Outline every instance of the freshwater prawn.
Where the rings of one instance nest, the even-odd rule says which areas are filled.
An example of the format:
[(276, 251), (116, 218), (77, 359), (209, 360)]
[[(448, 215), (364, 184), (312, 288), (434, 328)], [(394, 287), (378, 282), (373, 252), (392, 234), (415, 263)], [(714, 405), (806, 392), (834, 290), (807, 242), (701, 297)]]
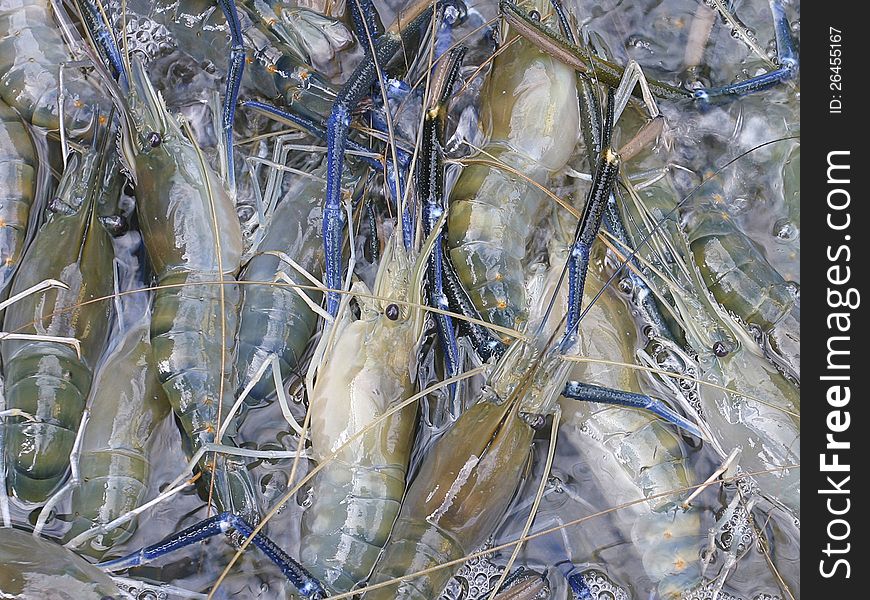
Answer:
[(5, 331), (78, 339), (78, 350), (57, 341), (3, 341), (1, 347), (6, 383), (6, 408), (17, 408), (36, 417), (34, 421), (15, 416), (6, 420), (7, 485), (15, 496), (27, 502), (43, 502), (66, 477), (69, 466), (68, 458), (72, 449), (98, 360), (106, 346), (113, 285), (112, 272), (113, 251), (110, 236), (95, 208), (102, 197), (120, 194), (120, 178), (106, 172), (115, 164), (105, 143), (109, 135), (104, 133), (101, 144), (85, 154), (71, 156), (56, 197), (49, 205), (46, 221), (25, 253), (11, 287), (13, 296), (47, 279), (59, 280), (65, 287), (47, 289), (22, 299), (6, 309), (3, 322)]

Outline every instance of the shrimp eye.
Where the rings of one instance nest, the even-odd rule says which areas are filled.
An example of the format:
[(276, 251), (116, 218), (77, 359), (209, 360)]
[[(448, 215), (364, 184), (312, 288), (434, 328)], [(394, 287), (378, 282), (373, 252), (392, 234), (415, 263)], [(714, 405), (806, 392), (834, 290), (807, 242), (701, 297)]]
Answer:
[(147, 136), (147, 142), (152, 148), (156, 148), (162, 144), (162, 137), (159, 133), (155, 132), (150, 132)]
[(394, 321), (398, 320), (400, 314), (400, 310), (397, 304), (391, 303), (386, 307), (385, 312), (385, 316), (390, 320)]
[(730, 351), (728, 345), (720, 341), (716, 341), (713, 345), (712, 349), (714, 354), (718, 357), (724, 357), (728, 355)]
[(535, 21), (539, 22), (541, 19), (541, 15), (539, 11), (532, 9), (529, 13), (529, 17), (534, 21)]

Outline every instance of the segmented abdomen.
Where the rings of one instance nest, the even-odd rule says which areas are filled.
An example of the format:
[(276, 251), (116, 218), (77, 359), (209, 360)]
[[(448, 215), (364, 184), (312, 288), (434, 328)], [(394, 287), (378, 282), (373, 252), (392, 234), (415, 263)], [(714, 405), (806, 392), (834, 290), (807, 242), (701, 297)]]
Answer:
[[(231, 274), (222, 276), (225, 283), (216, 283), (221, 279), (220, 274), (184, 271), (171, 271), (157, 283), (167, 287), (156, 291), (151, 327), (151, 342), (159, 379), (183, 431), (184, 442), (190, 454), (216, 440), (216, 435), (233, 404), (233, 395), (237, 385), (235, 369), (235, 337), (237, 332), (240, 297), (238, 286)], [(214, 498), (221, 510), (233, 512), (249, 520), (257, 518), (258, 506), (251, 479), (242, 461), (221, 453), (206, 453), (197, 463), (203, 478), (199, 487)], [(232, 438), (236, 431), (234, 422), (221, 440), (222, 445), (233, 446)]]
[(7, 484), (17, 497), (33, 502), (44, 501), (66, 477), (69, 464), (69, 456), (75, 440), (93, 375), (89, 367), (78, 358), (74, 349), (53, 343), (31, 342), (10, 357), (4, 356), (6, 382), (6, 409), (17, 408), (36, 418), (33, 422), (18, 418), (6, 423)]
[[(60, 81), (59, 70), (73, 61), (48, 2), (30, 2), (23, 0), (0, 0), (0, 98), (19, 112), (23, 118), (35, 125), (55, 130), (59, 129), (58, 99)], [(100, 98), (79, 68), (67, 67), (63, 75), (64, 95), (68, 100), (66, 122), (68, 128), (86, 126)]]
[[(239, 387), (244, 388), (249, 383), (263, 363), (273, 355), (278, 357), (283, 379), (298, 372), (300, 358), (314, 332), (317, 316), (295, 289), (282, 282), (271, 285), (279, 272), (285, 273), (292, 281), (310, 287), (311, 283), (293, 267), (274, 255), (264, 253), (271, 251), (282, 252), (311, 273), (319, 273), (323, 252), (321, 232), (320, 204), (323, 188), (321, 183), (303, 185), (293, 197), (288, 196), (277, 207), (256, 255), (252, 257), (243, 270), (239, 279), (248, 282), (264, 282), (263, 285), (242, 284), (242, 305), (239, 330), (237, 366), (240, 378)], [(276, 394), (272, 374), (267, 371), (252, 390), (247, 401), (250, 404), (259, 404)], [(321, 300), (319, 292), (305, 289), (300, 291), (317, 303)]]
[[(317, 319), (316, 315), (295, 291), (285, 285), (244, 285), (242, 290), (241, 323), (239, 331), (237, 364), (240, 377), (240, 389), (246, 386), (253, 378), (263, 363), (273, 356), (277, 356), (283, 380), (299, 372), (299, 360), (313, 334)], [(275, 257), (254, 257), (240, 278), (246, 281), (271, 281), (279, 268)], [(253, 388), (246, 399), (247, 404), (257, 405), (273, 397), (276, 392), (271, 372), (267, 370)], [(319, 302), (319, 294), (315, 294), (313, 301)]]
[(2, 297), (21, 258), (27, 233), (31, 207), (34, 199), (38, 160), (29, 134), (16, 113), (0, 100), (0, 297)]
[[(68, 536), (73, 537), (95, 525), (109, 522), (141, 504), (147, 489), (150, 468), (146, 448), (153, 432), (169, 413), (169, 405), (157, 378), (150, 342), (150, 314), (146, 313), (141, 323), (126, 333), (120, 346), (108, 357), (95, 378), (90, 401), (90, 417), (83, 436), (80, 464), (81, 485), (75, 488), (72, 495), (72, 513), (76, 516)], [(81, 551), (98, 558), (115, 545), (128, 539), (135, 529), (135, 520), (103, 534), (97, 535)]]
[[(501, 168), (474, 164), (464, 170), (451, 195), (451, 203), (447, 226), (447, 242), (453, 264), (460, 279), (483, 318), (489, 322), (505, 327), (522, 329), (527, 314), (524, 265), (527, 247), (545, 204), (545, 195), (528, 181)], [(508, 150), (498, 155), (500, 160), (515, 167), (541, 184), (546, 183), (546, 172), (530, 167), (529, 161)]]
[(303, 541), (301, 552), (302, 563), (323, 583), (333, 590), (348, 591), (368, 577), (389, 537), (392, 526), (399, 511), (404, 490), (407, 464), (369, 465), (353, 464), (337, 459), (314, 477), (311, 492), (311, 506), (304, 512), (302, 521)]
[(800, 354), (800, 311), (795, 290), (766, 259), (753, 242), (728, 220), (721, 218), (721, 214), (710, 215), (704, 210), (695, 210), (685, 217), (685, 229), (695, 261), (707, 288), (719, 304), (736, 315), (746, 324), (757, 327), (766, 337), (773, 351), (799, 376)]
[[(219, 274), (178, 271), (171, 272), (159, 280), (158, 286), (172, 286), (156, 290), (151, 326), (151, 341), (159, 379), (181, 425), (196, 449), (205, 443), (213, 443), (219, 424), (219, 416), (226, 416), (232, 405), (230, 398), (235, 389), (234, 364), (234, 340), (237, 328), (240, 298), (238, 286), (231, 275), (224, 275), (225, 284), (215, 283), (221, 278)], [(223, 289), (223, 304), (220, 296)]]
[(696, 509), (683, 510), (677, 507), (692, 482), (686, 463), (686, 450), (671, 425), (641, 411), (623, 408), (591, 404), (586, 407), (589, 416), (583, 427), (592, 439), (585, 440), (583, 454), (601, 466), (595, 471), (602, 477), (601, 484), (605, 489), (613, 489), (621, 479), (614, 476), (618, 469), (624, 473), (624, 494), (618, 495), (634, 500), (645, 497), (651, 500), (626, 510), (623, 519), (626, 524), (630, 523), (631, 539), (641, 556), (645, 573), (656, 585), (661, 598), (675, 600), (684, 592), (697, 586), (701, 579), (699, 553), (703, 541), (699, 513)]

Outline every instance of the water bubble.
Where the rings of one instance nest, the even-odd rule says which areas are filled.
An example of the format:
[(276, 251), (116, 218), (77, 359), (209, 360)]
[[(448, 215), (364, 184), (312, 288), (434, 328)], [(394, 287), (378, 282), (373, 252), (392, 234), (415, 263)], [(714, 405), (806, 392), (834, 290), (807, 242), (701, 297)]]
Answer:
[(779, 240), (783, 242), (790, 242), (796, 240), (799, 234), (799, 228), (793, 221), (787, 218), (781, 218), (774, 223), (773, 228), (773, 235)]

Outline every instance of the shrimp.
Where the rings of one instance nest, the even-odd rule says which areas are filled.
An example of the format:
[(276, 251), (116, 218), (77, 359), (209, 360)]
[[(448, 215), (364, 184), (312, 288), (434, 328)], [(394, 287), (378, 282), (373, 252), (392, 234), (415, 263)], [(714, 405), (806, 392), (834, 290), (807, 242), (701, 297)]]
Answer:
[[(704, 540), (698, 510), (677, 507), (683, 499), (678, 493), (666, 494), (669, 490), (686, 490), (695, 482), (687, 463), (688, 452), (680, 437), (670, 428), (648, 413), (618, 406), (564, 400), (560, 402), (563, 418), (563, 431), (568, 435), (578, 435), (582, 438), (572, 446), (579, 449), (583, 458), (597, 466), (590, 471), (615, 505), (645, 497), (651, 499), (619, 511), (618, 516), (626, 525), (649, 579), (657, 584), (659, 597), (677, 599), (683, 591), (696, 588), (701, 579), (699, 549)], [(623, 363), (633, 363), (636, 339), (624, 333), (635, 329), (626, 302), (608, 290), (593, 304), (581, 325), (580, 354)], [(577, 363), (572, 370), (571, 378), (611, 388), (640, 391), (639, 383), (632, 370), (598, 366), (592, 363)], [(602, 272), (590, 270), (587, 306), (606, 281)]]
[[(147, 488), (150, 468), (147, 453), (147, 446), (153, 432), (169, 413), (170, 407), (157, 378), (150, 338), (150, 311), (146, 310), (134, 326), (124, 333), (115, 350), (106, 358), (95, 378), (89, 403), (90, 416), (84, 432), (79, 460), (82, 483), (73, 490), (71, 511), (75, 518), (67, 536), (72, 538), (97, 524), (107, 523), (142, 504)], [(133, 534), (134, 520), (128, 525), (90, 539), (88, 545), (79, 548), (79, 552), (99, 558), (110, 548), (125, 541)]]
[(5, 102), (0, 101), (0, 180), (4, 183), (0, 194), (0, 297), (3, 296), (22, 257), (28, 232), (31, 208), (35, 197), (38, 160), (33, 143), (26, 128), (16, 113)]
[(20, 409), (36, 417), (36, 422), (28, 422), (20, 417), (9, 419), (6, 424), (7, 485), (18, 498), (31, 502), (43, 502), (66, 477), (70, 455), (98, 361), (107, 343), (111, 309), (113, 252), (110, 236), (101, 223), (96, 207), (100, 194), (120, 194), (119, 177), (110, 177), (108, 181), (116, 186), (103, 190), (103, 174), (106, 167), (108, 150), (101, 148), (82, 157), (73, 155), (59, 187), (58, 197), (51, 204), (46, 221), (23, 256), (11, 289), (14, 294), (48, 278), (56, 279), (67, 285), (69, 289), (50, 289), (30, 296), (7, 308), (4, 321), (5, 331), (69, 337), (80, 341), (80, 353), (65, 344), (48, 341), (31, 342), (5, 341), (1, 345), (6, 382), (7, 407)]
[[(579, 114), (575, 72), (572, 68), (545, 54), (531, 43), (511, 32), (501, 52), (495, 59), (483, 92), (481, 121), (487, 129), (489, 140), (482, 150), (481, 161), (472, 163), (463, 170), (451, 194), (447, 231), (447, 247), (460, 280), (485, 320), (501, 326), (522, 330), (528, 311), (524, 282), (523, 261), (537, 221), (547, 199), (541, 188), (550, 175), (564, 167), (572, 153), (579, 134)], [(546, 13), (547, 1), (537, 0), (534, 5), (541, 14)]]
[(767, 260), (752, 240), (739, 229), (723, 210), (716, 208), (718, 195), (713, 194), (711, 200), (693, 203), (683, 214), (683, 225), (695, 262), (698, 266), (705, 286), (717, 302), (751, 328), (768, 356), (788, 374), (799, 380), (800, 374), (800, 305), (794, 284), (788, 283)]
[[(324, 460), (338, 448), (338, 454), (312, 479), (311, 503), (303, 515), (301, 561), (331, 591), (348, 591), (367, 578), (388, 539), (403, 496), (416, 424), (417, 405), (413, 402), (378, 423), (357, 440), (347, 444), (343, 442), (375, 421), (379, 416), (410, 397), (414, 392), (413, 365), (423, 328), (422, 285), (431, 239), (415, 261), (408, 255), (398, 234), (393, 235), (382, 258), (371, 294), (360, 281), (354, 285), (335, 323), (320, 342), (324, 359), (317, 369), (317, 377), (310, 395), (311, 451), (316, 461)], [(349, 316), (349, 297), (355, 297), (360, 309), (360, 319)]]
[[(240, 306), (240, 295), (236, 278), (240, 269), (242, 246), (241, 228), (229, 195), (196, 147), (189, 141), (149, 81), (141, 61), (134, 60), (130, 75), (129, 138), (125, 144), (125, 158), (135, 174), (138, 219), (146, 249), (158, 283), (150, 328), (152, 349), (159, 379), (177, 417), (191, 453), (214, 441), (231, 404), (230, 397), (236, 391), (235, 342)], [(252, 518), (259, 511), (248, 471), (225, 456), (205, 453), (198, 465), (209, 491), (213, 482), (217, 501), (221, 509)]]
[[(419, 575), (415, 574), (432, 566), (458, 560), (483, 544), (504, 516), (528, 462), (532, 439), (545, 422), (545, 415), (552, 412), (568, 378), (571, 364), (563, 359), (561, 344), (553, 345), (545, 329), (550, 311), (540, 302), (527, 333), (540, 321), (539, 332), (527, 341), (510, 345), (492, 369), (482, 395), (431, 448), (407, 491), (389, 543), (380, 557), (371, 577), (371, 590), (365, 594), (369, 600), (393, 598), (416, 599), (433, 598), (439, 594), (456, 569), (443, 568)], [(601, 208), (616, 175), (618, 157), (608, 149), (602, 155), (577, 238), (579, 247), (600, 224)], [(558, 287), (561, 273), (553, 271), (548, 284)], [(404, 578), (401, 582), (376, 587), (397, 578)], [(571, 340), (573, 333), (567, 331), (564, 339)], [(571, 253), (572, 258), (583, 253), (582, 246), (580, 251)]]
[[(263, 362), (271, 356), (277, 356), (282, 373), (292, 373), (298, 370), (300, 358), (314, 332), (316, 321), (316, 314), (296, 291), (284, 286), (248, 284), (242, 287), (242, 307), (238, 337), (237, 369), (240, 375), (240, 387), (244, 388), (257, 374)], [(272, 282), (282, 269), (282, 259), (273, 253), (281, 253), (292, 258), (301, 268), (311, 271), (322, 265), (321, 206), (325, 186), (320, 179), (304, 178), (278, 205), (266, 226), (267, 230), (256, 252), (243, 269), (240, 280), (250, 282)], [(264, 402), (276, 392), (272, 378), (261, 378), (249, 393), (247, 402), (252, 405)], [(315, 303), (319, 294), (312, 294)]]
[[(677, 315), (688, 345), (697, 353), (697, 367), (702, 379), (712, 384), (701, 386), (698, 397), (699, 412), (720, 444), (723, 455), (738, 446), (744, 448), (739, 460), (741, 467), (750, 472), (771, 471), (759, 478), (760, 488), (799, 515), (800, 413), (800, 389), (757, 351), (755, 340), (749, 337), (744, 327), (725, 311), (707, 291), (707, 284), (699, 269), (676, 269), (675, 265), (695, 263), (689, 241), (682, 229), (672, 225), (657, 228), (650, 239), (654, 251), (646, 257), (670, 277), (666, 281), (652, 273), (659, 300), (671, 307), (672, 314)], [(626, 209), (640, 215), (641, 222), (672, 214), (676, 209), (674, 201), (676, 194), (669, 180), (663, 179), (638, 193), (629, 195)], [(657, 256), (676, 256), (678, 261), (664, 263)], [(647, 235), (643, 229), (632, 233), (634, 237)]]
[[(29, 123), (55, 131), (60, 129), (59, 93), (62, 76), (64, 97), (70, 100), (64, 125), (70, 131), (87, 125), (103, 104), (99, 90), (81, 70), (68, 68), (74, 61), (53, 11), (52, 3), (48, 0), (0, 0), (0, 99), (13, 108)], [(61, 77), (60, 69), (66, 69)]]
[(68, 550), (52, 542), (34, 537), (26, 532), (10, 528), (0, 528), (0, 595), (9, 598), (74, 598), (78, 600), (104, 600), (124, 597), (122, 592), (105, 572)]

